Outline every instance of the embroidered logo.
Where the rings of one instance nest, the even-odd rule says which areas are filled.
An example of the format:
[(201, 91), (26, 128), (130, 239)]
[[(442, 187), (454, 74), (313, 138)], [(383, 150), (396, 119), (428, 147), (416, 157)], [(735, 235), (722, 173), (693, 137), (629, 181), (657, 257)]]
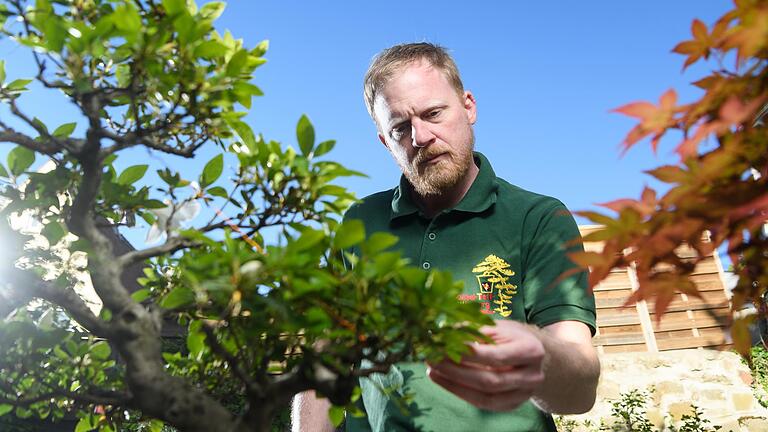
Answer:
[[(507, 262), (495, 255), (491, 254), (473, 268), (472, 271), (476, 276), (479, 285), (480, 291), (477, 295), (479, 300), (489, 300), (496, 306), (491, 309), (489, 302), (483, 302), (483, 312), (488, 313), (496, 312), (503, 317), (508, 317), (512, 312), (510, 306), (512, 302), (512, 297), (517, 293), (517, 286), (509, 283), (509, 279), (516, 274)], [(494, 291), (496, 293), (495, 300), (493, 295)]]

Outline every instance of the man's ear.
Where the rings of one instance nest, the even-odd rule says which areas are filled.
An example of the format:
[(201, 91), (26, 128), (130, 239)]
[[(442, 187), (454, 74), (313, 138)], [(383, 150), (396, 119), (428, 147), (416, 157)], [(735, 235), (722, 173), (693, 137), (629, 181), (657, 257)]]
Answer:
[(477, 117), (477, 110), (476, 101), (473, 94), (469, 91), (465, 91), (464, 96), (464, 107), (467, 113), (468, 119), (471, 124), (475, 124)]
[(386, 141), (384, 136), (383, 135), (379, 133), (377, 135), (381, 143), (389, 150), (389, 147)]

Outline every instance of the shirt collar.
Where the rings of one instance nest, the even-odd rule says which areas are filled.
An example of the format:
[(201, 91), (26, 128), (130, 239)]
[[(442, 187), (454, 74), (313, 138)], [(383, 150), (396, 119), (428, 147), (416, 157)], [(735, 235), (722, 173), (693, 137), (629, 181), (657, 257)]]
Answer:
[[(461, 201), (452, 209), (447, 210), (446, 213), (452, 211), (460, 211), (474, 213), (479, 213), (487, 209), (496, 202), (498, 185), (496, 181), (495, 173), (486, 157), (478, 152), (473, 152), (474, 162), (479, 169), (478, 175)], [(411, 198), (412, 185), (401, 175), (399, 186), (395, 188), (391, 204), (391, 215), (390, 220), (403, 216), (411, 215), (420, 211), (418, 207)]]

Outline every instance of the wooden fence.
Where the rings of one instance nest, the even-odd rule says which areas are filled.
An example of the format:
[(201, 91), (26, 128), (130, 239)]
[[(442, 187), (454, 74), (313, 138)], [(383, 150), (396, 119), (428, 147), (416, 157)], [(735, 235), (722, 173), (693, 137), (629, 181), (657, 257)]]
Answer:
[[(613, 270), (605, 280), (595, 287), (598, 330), (593, 342), (600, 353), (624, 352), (663, 351), (703, 347), (714, 349), (726, 349), (731, 347), (730, 332), (727, 326), (730, 307), (729, 297), (719, 256), (715, 252), (696, 266), (692, 279), (704, 298), (698, 298), (679, 293), (675, 295), (665, 314), (657, 321), (653, 302), (640, 301), (625, 306), (626, 301), (637, 288), (638, 284), (634, 269), (630, 267)], [(600, 226), (579, 226), (583, 236), (598, 229)], [(586, 250), (601, 251), (602, 243), (585, 243)], [(693, 256), (694, 250), (680, 250), (680, 257)]]

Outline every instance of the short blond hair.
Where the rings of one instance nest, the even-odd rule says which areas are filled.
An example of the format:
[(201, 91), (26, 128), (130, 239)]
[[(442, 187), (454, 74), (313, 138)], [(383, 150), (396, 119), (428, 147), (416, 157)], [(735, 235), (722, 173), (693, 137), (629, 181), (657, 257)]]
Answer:
[(378, 92), (397, 72), (401, 71), (404, 67), (419, 61), (426, 61), (433, 67), (441, 71), (446, 77), (459, 96), (464, 96), (464, 87), (458, 69), (454, 61), (445, 48), (435, 44), (424, 42), (395, 45), (380, 52), (373, 60), (364, 78), (364, 98), (369, 115), (376, 121), (374, 114), (373, 106)]

